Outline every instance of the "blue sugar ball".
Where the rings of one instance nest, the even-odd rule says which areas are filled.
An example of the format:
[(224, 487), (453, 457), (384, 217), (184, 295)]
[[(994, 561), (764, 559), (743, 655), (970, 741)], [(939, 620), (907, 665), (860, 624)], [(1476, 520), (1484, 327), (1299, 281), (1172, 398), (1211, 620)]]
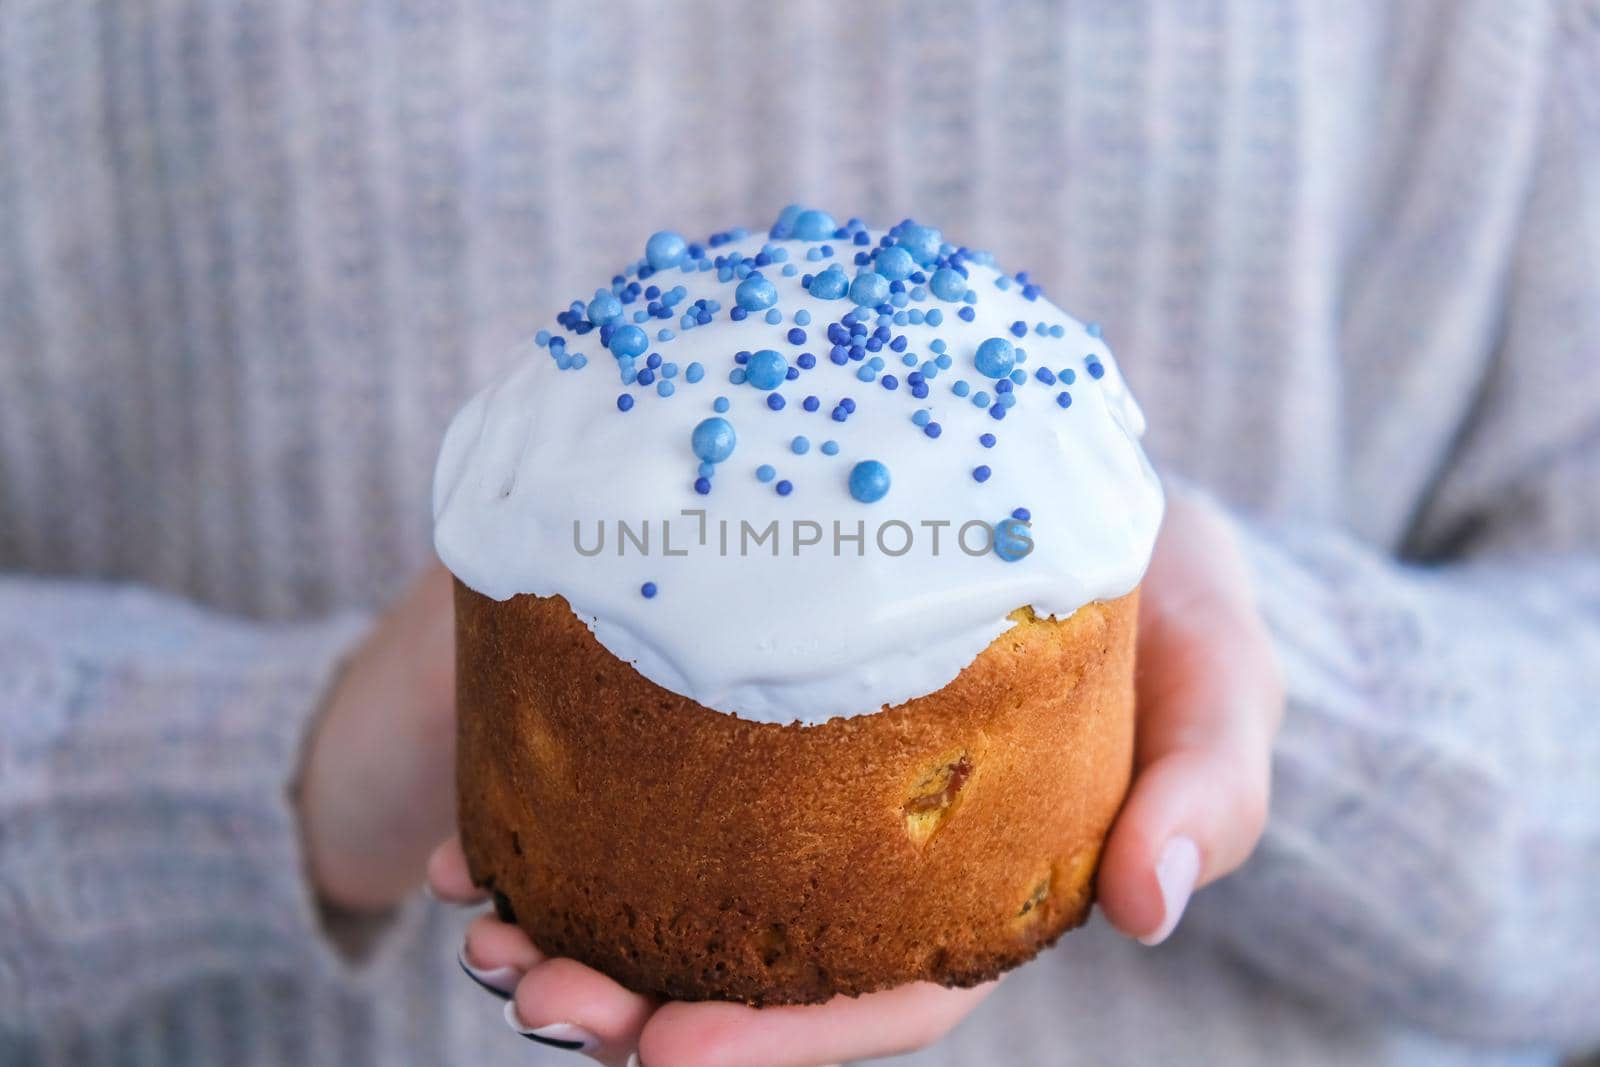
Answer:
[(979, 372), (992, 379), (997, 379), (1007, 376), (1013, 368), (1015, 357), (1015, 350), (1012, 344), (1003, 338), (991, 337), (980, 344), (975, 355), (975, 364)]
[(1033, 543), (1027, 523), (1014, 517), (1008, 517), (995, 524), (993, 546), (995, 553), (1007, 562), (1014, 562), (1027, 556), (1033, 550)]
[(635, 357), (643, 353), (649, 344), (648, 338), (644, 331), (638, 327), (630, 324), (621, 326), (611, 334), (608, 346), (611, 352), (618, 357)]
[(671, 231), (659, 231), (649, 238), (646, 245), (646, 258), (651, 268), (658, 271), (677, 265), (683, 258), (686, 248), (686, 243), (680, 235)]
[(967, 280), (956, 270), (946, 267), (935, 271), (928, 286), (935, 296), (944, 301), (953, 302), (961, 300), (967, 288)]
[(875, 270), (891, 281), (905, 280), (913, 273), (917, 266), (910, 252), (899, 246), (892, 246), (880, 250), (875, 258)]
[(732, 425), (725, 419), (718, 417), (710, 417), (700, 422), (693, 430), (691, 442), (694, 454), (704, 462), (718, 463), (725, 461), (734, 451), (737, 439)]
[(770, 465), (762, 464), (756, 470), (756, 476), (758, 480), (764, 483), (771, 482), (776, 475), (776, 469)]
[(785, 207), (769, 231), (769, 236), (774, 239), (784, 239), (792, 236), (795, 221), (804, 209), (799, 204), (792, 204)]
[(788, 366), (781, 354), (774, 350), (765, 349), (755, 352), (750, 356), (745, 369), (745, 380), (759, 390), (774, 390), (786, 380)]
[(874, 307), (886, 300), (889, 294), (889, 284), (887, 279), (882, 275), (872, 271), (861, 271), (850, 285), (849, 294), (850, 298), (855, 304), (866, 307)]
[(831, 238), (838, 228), (834, 219), (826, 213), (818, 210), (806, 210), (801, 212), (794, 218), (792, 234), (794, 238), (807, 241), (819, 241)]
[(771, 307), (777, 302), (777, 292), (772, 283), (757, 273), (752, 273), (738, 285), (735, 295), (737, 306), (748, 312), (763, 310)]
[(881, 462), (874, 460), (865, 460), (857, 463), (852, 469), (849, 478), (849, 490), (854, 499), (863, 503), (872, 503), (883, 498), (890, 488), (890, 476), (888, 468)]
[(589, 321), (598, 327), (615, 319), (622, 314), (622, 306), (618, 298), (609, 292), (599, 292), (587, 306), (586, 315)]
[(850, 283), (842, 269), (836, 264), (818, 274), (813, 278), (808, 290), (814, 298), (830, 300), (843, 297), (850, 287)]
[(905, 249), (919, 265), (927, 266), (938, 258), (943, 236), (936, 228), (912, 224), (904, 227), (900, 232), (897, 242), (899, 246)]

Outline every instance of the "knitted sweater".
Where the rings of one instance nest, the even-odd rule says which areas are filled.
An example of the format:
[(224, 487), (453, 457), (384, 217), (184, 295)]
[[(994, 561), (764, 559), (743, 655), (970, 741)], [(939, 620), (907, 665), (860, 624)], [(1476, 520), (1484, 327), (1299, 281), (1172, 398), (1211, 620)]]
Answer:
[(1237, 875), (1199, 894), (1175, 939), (1152, 951), (1096, 923), (1013, 975), (945, 1044), (903, 1062), (1550, 1063), (1558, 1047), (1600, 1043), (1600, 81), (1600, 3), (1495, 0), (790, 4), (512, 3), (151, 0), (111, 4), (12, 0), (0, 17), (0, 1063), (59, 1064), (461, 1064), (565, 1062), (517, 1038), (453, 962), (464, 917), (417, 896), (355, 956), (309, 890), (286, 788), (330, 672), (375, 609), (429, 558), (431, 465), (447, 417), (536, 324), (638, 251), (642, 233), (761, 224), (792, 199), (885, 224), (911, 214), (1023, 267), (1071, 314), (1100, 321), (1147, 412), (1156, 464), (1224, 500), (1246, 546), (1290, 685), (1270, 823), (1258, 853)]

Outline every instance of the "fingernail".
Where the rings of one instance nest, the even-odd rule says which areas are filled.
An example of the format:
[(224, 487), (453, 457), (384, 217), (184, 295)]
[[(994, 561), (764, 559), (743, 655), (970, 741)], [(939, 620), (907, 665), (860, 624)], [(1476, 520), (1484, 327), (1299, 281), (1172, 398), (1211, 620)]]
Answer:
[(588, 1052), (596, 1050), (601, 1044), (596, 1036), (583, 1028), (567, 1023), (556, 1023), (536, 1028), (529, 1028), (519, 1017), (514, 1000), (508, 1000), (504, 1009), (504, 1016), (507, 1023), (514, 1031), (529, 1039), (551, 1047), (571, 1051)]
[(1162, 921), (1155, 931), (1139, 939), (1144, 944), (1154, 946), (1166, 940), (1178, 923), (1192, 894), (1200, 870), (1200, 855), (1196, 845), (1189, 837), (1177, 837), (1170, 840), (1163, 849), (1156, 865), (1156, 875), (1163, 899), (1164, 911)]
[(522, 975), (521, 971), (514, 967), (507, 966), (493, 969), (481, 969), (474, 966), (467, 960), (464, 950), (458, 950), (458, 962), (461, 968), (474, 982), (487, 991), (504, 999), (510, 999)]

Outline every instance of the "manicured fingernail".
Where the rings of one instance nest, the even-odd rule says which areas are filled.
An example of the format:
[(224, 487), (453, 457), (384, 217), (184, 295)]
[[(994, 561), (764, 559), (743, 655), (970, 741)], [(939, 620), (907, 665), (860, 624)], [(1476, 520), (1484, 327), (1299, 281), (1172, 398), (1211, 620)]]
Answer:
[(1164, 909), (1162, 921), (1154, 932), (1138, 939), (1145, 944), (1153, 946), (1161, 943), (1170, 935), (1180, 920), (1195, 886), (1200, 868), (1200, 856), (1196, 844), (1187, 837), (1175, 837), (1164, 846), (1156, 865), (1156, 874), (1163, 900)]
[(504, 999), (510, 999), (522, 975), (521, 971), (514, 967), (507, 966), (493, 969), (483, 969), (475, 967), (467, 960), (464, 950), (458, 950), (458, 962), (464, 973), (485, 990)]
[(529, 1028), (519, 1017), (514, 1000), (508, 1000), (504, 1009), (504, 1016), (507, 1023), (514, 1031), (529, 1039), (551, 1047), (570, 1051), (589, 1052), (598, 1049), (600, 1042), (596, 1036), (583, 1028), (567, 1023), (556, 1023), (536, 1028)]

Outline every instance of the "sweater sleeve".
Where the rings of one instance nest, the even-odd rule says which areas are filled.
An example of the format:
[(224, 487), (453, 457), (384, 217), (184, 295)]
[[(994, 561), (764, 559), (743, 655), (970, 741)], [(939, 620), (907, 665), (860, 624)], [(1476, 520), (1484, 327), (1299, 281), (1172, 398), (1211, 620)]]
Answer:
[(1402, 562), (1331, 529), (1238, 519), (1264, 611), (1284, 665), (1290, 704), (1275, 754), (1273, 811), (1261, 847), (1245, 868), (1196, 899), (1197, 930), (1218, 936), (1283, 982), (1365, 1014), (1392, 1014), (1446, 1033), (1484, 1040), (1582, 1044), (1600, 1041), (1600, 512), (1600, 47), (1600, 20), (1592, 20), (1553, 67), (1548, 125), (1508, 282), (1503, 341), (1477, 411), (1426, 502)]
[(325, 966), (350, 972), (356, 963), (339, 941), (345, 922), (322, 913), (306, 878), (291, 793), (303, 739), (337, 666), (366, 626), (352, 615), (308, 624), (266, 625), (225, 618), (141, 588), (0, 577), (0, 931), (0, 1002), (33, 1019), (93, 1010), (206, 973)]

